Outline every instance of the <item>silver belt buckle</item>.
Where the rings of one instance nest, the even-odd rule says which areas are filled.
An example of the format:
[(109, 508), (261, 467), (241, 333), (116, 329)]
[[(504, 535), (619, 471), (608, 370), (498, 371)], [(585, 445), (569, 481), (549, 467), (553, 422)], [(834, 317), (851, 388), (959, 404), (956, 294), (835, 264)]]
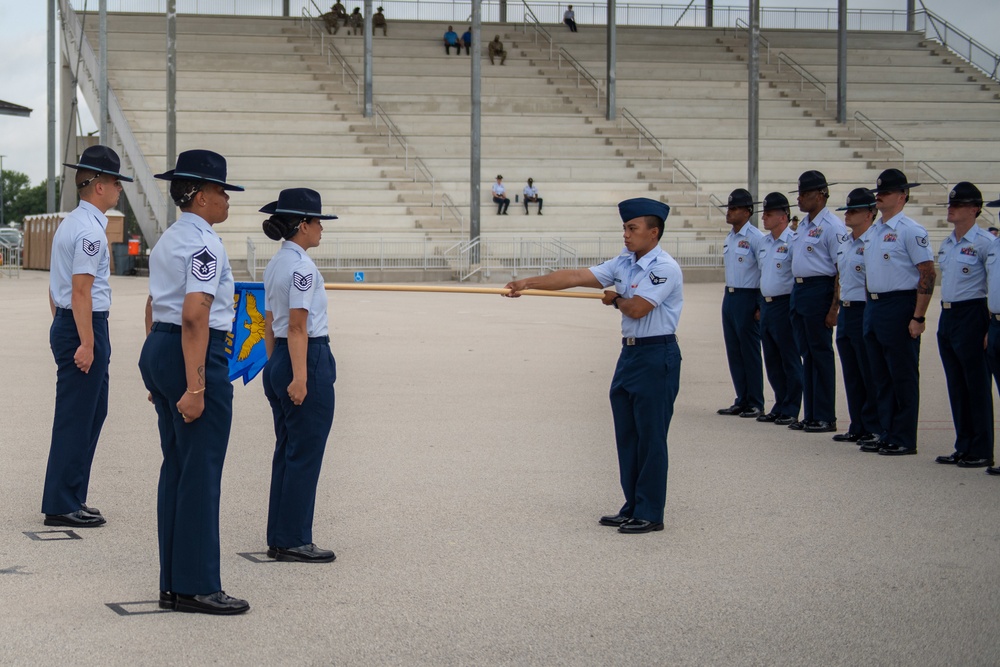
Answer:
[(795, 278), (795, 282), (798, 284), (802, 284), (804, 283), (804, 279), (802, 278), (797, 278), (799, 277)]
[(765, 302), (770, 303), (773, 301), (773, 297), (765, 297)]
[(842, 306), (845, 307), (850, 307), (851, 305), (851, 301), (845, 301), (842, 301)]
[(626, 346), (635, 346), (636, 344), (636, 338), (634, 337), (626, 337), (625, 342)]
[(728, 292), (731, 293), (735, 293), (735, 288), (731, 287), (727, 287)]
[(870, 295), (873, 301), (874, 300), (878, 300), (879, 298), (879, 297), (878, 293), (871, 293)]
[(997, 313), (993, 314), (993, 316), (997, 321), (1000, 321), (1000, 313)]
[(942, 301), (942, 308), (945, 309), (951, 309), (952, 307), (952, 302), (946, 302)]

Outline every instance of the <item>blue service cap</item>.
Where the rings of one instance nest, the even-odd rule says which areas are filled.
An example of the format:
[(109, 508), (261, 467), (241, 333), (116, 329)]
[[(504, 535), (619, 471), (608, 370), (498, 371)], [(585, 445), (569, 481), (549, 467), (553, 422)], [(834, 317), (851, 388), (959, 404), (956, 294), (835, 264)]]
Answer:
[(669, 205), (649, 198), (634, 198), (620, 202), (618, 206), (621, 219), (623, 223), (642, 216), (654, 216), (658, 218), (662, 221), (666, 220), (670, 211)]

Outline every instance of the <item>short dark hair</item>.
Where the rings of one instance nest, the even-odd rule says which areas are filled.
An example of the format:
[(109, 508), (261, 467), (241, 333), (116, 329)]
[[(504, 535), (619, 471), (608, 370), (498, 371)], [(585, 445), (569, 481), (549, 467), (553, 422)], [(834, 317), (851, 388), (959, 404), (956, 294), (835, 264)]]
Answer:
[(656, 227), (658, 230), (658, 241), (662, 239), (665, 228), (665, 221), (657, 216), (651, 215), (647, 215), (642, 217), (644, 217), (647, 228), (651, 228)]

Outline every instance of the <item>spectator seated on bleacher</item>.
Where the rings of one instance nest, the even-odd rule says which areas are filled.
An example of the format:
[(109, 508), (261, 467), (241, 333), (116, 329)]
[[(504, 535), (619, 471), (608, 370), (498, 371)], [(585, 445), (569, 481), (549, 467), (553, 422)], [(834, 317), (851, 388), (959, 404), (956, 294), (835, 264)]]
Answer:
[(470, 55), (470, 52), (472, 41), (471, 25), (468, 30), (462, 34), (462, 43), (465, 47), (466, 55)]
[(356, 7), (348, 18), (346, 24), (348, 27), (351, 34), (358, 35), (363, 29), (364, 16), (361, 13), (360, 7)]
[(527, 184), (523, 190), (523, 201), (525, 213), (527, 216), (529, 213), (529, 203), (538, 203), (538, 209), (537, 214), (540, 215), (542, 214), (543, 199), (539, 195), (538, 190), (533, 184), (533, 179), (528, 177)]
[(449, 25), (447, 30), (444, 34), (443, 39), (446, 51), (446, 55), (450, 54), (450, 48), (454, 47), (456, 50), (456, 55), (460, 55), (461, 51), (461, 47), (457, 33), (454, 32), (453, 27)]
[(387, 36), (387, 22), (383, 12), (383, 7), (378, 7), (377, 11), (372, 18), (372, 23), (373, 33), (374, 35), (377, 28), (382, 28), (384, 36)]
[(495, 65), (494, 57), (501, 57), (501, 65), (504, 65), (508, 53), (503, 49), (503, 44), (500, 40), (499, 35), (496, 35), (493, 41), (489, 43), (488, 50), (490, 62)]
[(340, 0), (337, 0), (335, 4), (331, 7), (331, 11), (322, 15), (327, 30), (329, 34), (335, 34), (339, 31), (340, 23), (346, 23), (347, 17), (346, 9)]

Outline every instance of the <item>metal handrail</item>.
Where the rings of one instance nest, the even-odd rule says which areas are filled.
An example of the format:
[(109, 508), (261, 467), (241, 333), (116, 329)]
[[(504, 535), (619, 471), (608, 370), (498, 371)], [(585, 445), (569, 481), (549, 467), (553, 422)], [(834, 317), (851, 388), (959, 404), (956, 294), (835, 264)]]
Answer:
[(376, 131), (378, 130), (380, 118), (387, 131), (387, 145), (391, 147), (393, 138), (397, 142), (404, 151), (404, 170), (409, 170), (409, 150), (407, 141), (404, 138), (402, 133), (384, 110), (378, 103), (373, 106), (373, 118)]
[(916, 169), (927, 176), (936, 184), (948, 191), (950, 191), (950, 186), (946, 178), (942, 174), (932, 167), (925, 161), (918, 161), (916, 164)]
[[(922, 0), (921, 1), (922, 12), (928, 24), (933, 28), (936, 35), (936, 39), (940, 44), (968, 62), (995, 81), (1000, 81), (1000, 56), (979, 42), (926, 8)], [(992, 61), (992, 65), (977, 62), (976, 53), (984, 56), (986, 60)], [(949, 38), (952, 34), (960, 39), (959, 47), (954, 46), (954, 39), (949, 44)], [(929, 33), (925, 25), (924, 33), (929, 37)]]
[(554, 41), (551, 34), (543, 27), (537, 17), (525, 0), (521, 0), (525, 10), (522, 25), (522, 32), (527, 33), (527, 28), (529, 24), (534, 31), (534, 42), (537, 46), (539, 34), (548, 44), (549, 49), (548, 60), (553, 60)]
[(794, 71), (800, 75), (800, 91), (804, 90), (804, 82), (808, 82), (824, 95), (824, 109), (828, 109), (829, 95), (825, 84), (814, 75), (784, 52), (782, 51), (777, 54), (778, 63), (777, 67), (779, 74), (781, 71), (781, 63), (783, 62), (789, 66)]
[(875, 149), (878, 150), (878, 143), (880, 139), (899, 154), (902, 160), (904, 169), (906, 164), (904, 148), (902, 144), (877, 124), (860, 111), (855, 111), (853, 117), (855, 122), (854, 129), (856, 133), (858, 123), (862, 124), (875, 134)]
[[(319, 50), (321, 56), (325, 53), (327, 60), (327, 66), (332, 69), (334, 60), (341, 67), (341, 83), (346, 89), (348, 77), (353, 82), (355, 89), (357, 106), (361, 106), (361, 79), (353, 69), (346, 59), (332, 43), (326, 44), (325, 28), (318, 25), (320, 20), (310, 14), (307, 7), (303, 7), (300, 25), (308, 27), (308, 38), (312, 38), (314, 29), (319, 36), (320, 45)], [(314, 2), (310, 1), (313, 6), (319, 11)]]
[[(152, 248), (166, 227), (165, 217), (168, 204), (155, 179), (142, 150), (132, 131), (114, 91), (109, 86), (107, 100), (110, 136), (101, 140), (120, 154), (123, 169), (134, 178), (133, 182), (122, 181), (122, 185), (147, 244)], [(67, 49), (66, 55), (72, 69), (76, 67), (78, 54), (82, 61), (83, 71), (78, 82), (90, 109), (101, 109), (97, 86), (98, 59), (82, 30), (81, 21), (67, 0), (60, 0), (60, 14), (63, 32), (77, 49)], [(89, 79), (89, 85), (84, 85), (85, 79)]]
[(577, 86), (579, 89), (581, 77), (588, 83), (594, 87), (597, 93), (597, 106), (600, 107), (601, 91), (601, 82), (593, 75), (580, 63), (563, 48), (560, 47), (557, 54), (558, 69), (562, 69), (561, 65), (564, 57), (577, 72)]
[[(642, 139), (645, 138), (660, 154), (660, 171), (662, 171), (665, 156), (663, 143), (654, 136), (634, 114), (625, 107), (620, 107), (620, 114), (622, 121), (626, 121), (636, 129), (639, 134), (638, 148), (642, 148)], [(697, 176), (680, 160), (676, 158), (671, 158), (671, 165), (673, 169), (671, 175), (671, 183), (676, 182), (676, 174), (680, 173), (695, 188), (696, 206), (700, 206), (700, 182)], [(619, 126), (624, 130), (624, 123)]]
[[(750, 27), (747, 23), (740, 18), (737, 18), (735, 22), (735, 29), (738, 34), (741, 29), (747, 31), (747, 39), (749, 39)], [(764, 44), (766, 51), (766, 64), (770, 64), (770, 43), (758, 30), (758, 40)]]
[(448, 211), (456, 220), (461, 228), (464, 230), (464, 215), (447, 193), (442, 193), (440, 206), (441, 206), (440, 220), (444, 221), (444, 217), (445, 211)]
[(256, 250), (256, 246), (251, 237), (248, 236), (246, 240), (247, 246), (246, 266), (251, 278), (251, 281), (257, 281)]

